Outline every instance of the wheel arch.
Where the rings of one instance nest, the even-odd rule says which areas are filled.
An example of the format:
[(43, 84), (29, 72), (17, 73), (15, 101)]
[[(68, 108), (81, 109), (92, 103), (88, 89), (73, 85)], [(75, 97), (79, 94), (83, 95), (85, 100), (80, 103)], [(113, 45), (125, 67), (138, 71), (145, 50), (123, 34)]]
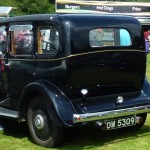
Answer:
[(51, 110), (52, 111), (52, 115), (56, 124), (59, 126), (72, 126), (73, 124), (73, 113), (77, 113), (76, 112), (72, 104), (68, 98), (64, 95), (62, 91), (55, 86), (55, 85), (50, 82), (46, 80), (38, 80), (26, 86), (22, 92), (20, 99), (19, 110), (19, 122), (26, 120), (26, 116), (28, 108), (29, 105), (34, 96), (41, 96), (43, 100), (44, 100)]

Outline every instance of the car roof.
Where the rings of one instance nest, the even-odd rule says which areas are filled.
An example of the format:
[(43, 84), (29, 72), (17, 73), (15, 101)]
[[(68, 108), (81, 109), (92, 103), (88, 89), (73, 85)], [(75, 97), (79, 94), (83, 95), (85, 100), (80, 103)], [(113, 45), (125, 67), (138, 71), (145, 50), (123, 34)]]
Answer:
[(127, 20), (133, 22), (138, 21), (138, 20), (130, 16), (122, 15), (107, 15), (91, 14), (33, 14), (35, 15), (30, 15), (18, 16), (6, 18), (0, 20), (0, 22), (1, 24), (17, 22), (31, 21), (35, 22), (33, 21), (41, 21), (53, 19), (54, 20), (64, 20), (74, 22), (82, 21), (81, 22), (88, 20), (99, 19), (97, 18), (102, 19), (118, 19), (116, 20), (120, 19), (121, 21), (125, 21)]
[(57, 15), (53, 14), (35, 14), (33, 15), (28, 15), (18, 16), (5, 18), (0, 20), (0, 23), (8, 23), (13, 22), (28, 21), (32, 21), (43, 20), (47, 20), (51, 18), (49, 17), (53, 17)]

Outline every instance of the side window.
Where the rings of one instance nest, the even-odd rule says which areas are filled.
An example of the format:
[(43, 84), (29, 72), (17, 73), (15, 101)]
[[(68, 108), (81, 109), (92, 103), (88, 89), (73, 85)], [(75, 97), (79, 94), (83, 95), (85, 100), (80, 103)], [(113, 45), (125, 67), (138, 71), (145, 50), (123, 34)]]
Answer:
[(90, 46), (93, 47), (110, 46), (130, 46), (132, 44), (131, 39), (131, 37), (128, 31), (125, 29), (108, 28), (95, 28), (97, 29), (92, 29), (89, 33), (89, 38)]
[(12, 50), (12, 54), (19, 55), (27, 54), (31, 54), (33, 50), (33, 42), (34, 44), (33, 39), (34, 41), (33, 36), (33, 31), (31, 30), (31, 26), (29, 25), (30, 26), (26, 25), (17, 25), (19, 26), (15, 25), (17, 26), (13, 26), (10, 28), (11, 34), (11, 38)]
[(57, 29), (53, 29), (45, 27), (40, 27), (38, 31), (38, 54), (52, 54), (52, 55), (56, 54), (59, 48), (59, 33)]
[(6, 53), (7, 49), (6, 38), (6, 34), (5, 27), (0, 27), (0, 54), (2, 54)]

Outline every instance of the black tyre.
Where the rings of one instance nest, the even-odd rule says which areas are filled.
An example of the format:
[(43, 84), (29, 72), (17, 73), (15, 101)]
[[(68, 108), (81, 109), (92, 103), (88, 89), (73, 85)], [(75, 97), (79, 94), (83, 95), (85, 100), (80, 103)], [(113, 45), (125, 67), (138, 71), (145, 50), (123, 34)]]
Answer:
[(27, 121), (29, 130), (32, 138), (34, 142), (38, 144), (39, 145), (46, 147), (51, 147), (58, 146), (62, 140), (63, 134), (64, 133), (63, 128), (61, 128), (55, 125), (52, 118), (51, 113), (47, 106), (44, 102), (40, 97), (34, 97), (29, 106), (27, 114)]

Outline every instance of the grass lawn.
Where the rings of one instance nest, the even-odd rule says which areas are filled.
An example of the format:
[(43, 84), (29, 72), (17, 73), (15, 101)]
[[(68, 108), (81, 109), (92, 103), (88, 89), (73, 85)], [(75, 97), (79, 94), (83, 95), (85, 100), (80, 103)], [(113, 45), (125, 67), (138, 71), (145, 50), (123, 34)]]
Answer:
[[(150, 150), (150, 113), (146, 122), (142, 129), (137, 131), (133, 131), (125, 129), (109, 131), (101, 131), (99, 128), (95, 127), (90, 127), (80, 128), (72, 130), (67, 133), (65, 138), (64, 143), (61, 147), (55, 148), (52, 149), (55, 150)], [(20, 125), (18, 124), (14, 121), (4, 121), (2, 122), (6, 124), (5, 129), (6, 130), (0, 131), (0, 150), (45, 150), (48, 148), (44, 148), (34, 144), (30, 139), (30, 137), (27, 129), (25, 125)], [(147, 76), (150, 82), (150, 53), (147, 60)]]
[[(109, 131), (101, 131), (99, 128), (95, 127), (90, 127), (75, 129), (67, 133), (63, 146), (56, 148), (52, 148), (55, 150), (115, 150), (149, 150), (150, 148), (150, 119), (147, 119), (146, 123), (145, 124), (142, 129), (137, 131), (133, 131), (125, 129)], [(10, 121), (12, 122), (8, 122), (9, 126), (4, 131), (0, 131), (0, 150), (45, 150), (48, 148), (44, 148), (40, 146), (33, 144), (29, 137), (29, 134), (26, 128), (19, 125), (14, 122)], [(149, 117), (147, 118), (150, 118), (150, 114)]]
[(150, 80), (150, 54), (148, 54), (147, 59), (147, 67), (146, 72), (149, 82)]

